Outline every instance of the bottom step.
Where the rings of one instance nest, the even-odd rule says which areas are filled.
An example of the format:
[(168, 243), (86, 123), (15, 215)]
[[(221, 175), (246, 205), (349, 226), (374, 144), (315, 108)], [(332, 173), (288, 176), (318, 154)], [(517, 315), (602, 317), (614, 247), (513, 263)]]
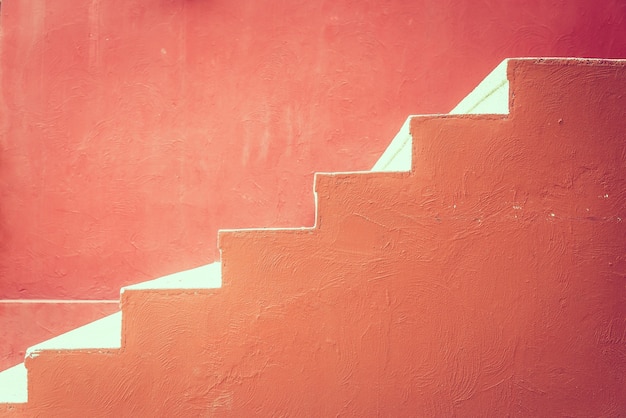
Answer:
[[(33, 346), (26, 351), (26, 357), (35, 357), (43, 350), (87, 349), (120, 348), (121, 344), (121, 311), (106, 317)], [(27, 403), (27, 370), (23, 362), (0, 373), (0, 403)]]
[[(113, 314), (33, 346), (26, 350), (26, 358), (36, 358), (43, 350), (110, 349), (117, 349), (121, 348), (122, 311)], [(149, 281), (140, 283), (122, 288), (121, 293), (126, 290), (173, 289), (188, 289), (217, 288), (221, 287), (221, 264), (218, 262), (173, 274)], [(26, 403), (28, 399), (27, 370), (23, 362), (0, 373), (0, 403), (15, 404)]]

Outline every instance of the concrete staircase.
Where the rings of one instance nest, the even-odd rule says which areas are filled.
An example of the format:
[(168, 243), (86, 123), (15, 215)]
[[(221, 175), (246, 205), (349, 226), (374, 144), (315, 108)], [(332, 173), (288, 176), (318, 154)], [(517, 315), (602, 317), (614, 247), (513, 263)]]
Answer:
[(488, 110), (486, 115), (456, 114), (411, 117), (372, 172), (319, 174), (315, 177), (316, 225), (311, 228), (220, 231), (221, 262), (121, 289), (121, 312), (28, 350), (25, 363), (0, 374), (1, 416), (371, 416), (618, 416), (626, 414), (626, 226), (626, 61), (530, 59), (506, 61), (454, 111), (469, 113)]

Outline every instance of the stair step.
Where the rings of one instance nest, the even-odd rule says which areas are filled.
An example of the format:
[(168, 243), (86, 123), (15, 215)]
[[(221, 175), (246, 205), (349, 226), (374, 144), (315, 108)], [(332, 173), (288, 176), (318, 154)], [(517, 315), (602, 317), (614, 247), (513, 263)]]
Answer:
[[(163, 349), (174, 343), (171, 335), (163, 334), (171, 327), (178, 327), (178, 338), (182, 335), (183, 329), (193, 334), (201, 331), (186, 326), (189, 317), (194, 315), (206, 305), (218, 293), (223, 293), (222, 284), (222, 272), (221, 263), (217, 262), (180, 272), (149, 281), (126, 287), (122, 289), (120, 298), (125, 319), (123, 327), (122, 343), (125, 350), (153, 351), (157, 349)], [(168, 327), (158, 326), (167, 322)]]
[(120, 311), (113, 314), (43, 342), (27, 349), (26, 353), (26, 357), (35, 357), (43, 350), (95, 349), (113, 349), (120, 348), (121, 344), (121, 321), (122, 315)]
[[(88, 350), (113, 350), (121, 348), (122, 325), (122, 311), (113, 314), (28, 348), (26, 352), (26, 358), (35, 358), (45, 351)], [(208, 289), (221, 287), (221, 263), (213, 263), (207, 265), (144, 282), (122, 288), (121, 293), (137, 291), (153, 291), (177, 289)], [(24, 363), (19, 364), (0, 373), (0, 403), (6, 403), (21, 404), (27, 402), (28, 395), (27, 376), (27, 369)]]
[[(26, 358), (36, 358), (43, 350), (53, 350), (51, 351), (82, 349), (119, 349), (121, 340), (121, 311), (113, 314), (28, 348), (26, 352)], [(27, 402), (28, 391), (27, 386), (27, 370), (24, 363), (19, 364), (0, 373), (0, 403), (23, 403)]]
[[(509, 114), (509, 82), (507, 76), (508, 59), (505, 59), (468, 95), (453, 109), (448, 113), (453, 114)], [(371, 170), (373, 172), (410, 171), (412, 160), (412, 137), (410, 131), (410, 120), (417, 115), (411, 115), (406, 120), (387, 148)]]
[[(356, 197), (356, 205), (367, 205), (368, 194), (376, 194), (380, 197), (381, 187), (395, 188), (393, 181), (402, 177), (382, 177), (380, 173), (394, 173), (411, 171), (413, 158), (413, 137), (411, 133), (411, 121), (415, 118), (420, 118), (420, 115), (411, 115), (406, 120), (383, 154), (379, 159), (370, 172), (338, 173), (317, 173), (315, 179), (315, 190), (317, 194), (317, 204), (316, 225), (320, 226), (325, 222), (327, 227), (332, 227), (336, 217), (346, 213), (352, 213), (356, 210), (347, 200), (349, 196), (355, 196), (355, 189), (364, 194)], [(482, 118), (492, 119), (489, 115), (505, 115), (509, 113), (509, 81), (507, 75), (508, 59), (501, 62), (490, 74), (448, 114), (453, 115), (461, 115), (465, 114), (478, 115)], [(332, 190), (334, 196), (330, 199), (334, 201), (341, 200), (343, 207), (338, 210), (334, 208), (329, 210), (324, 207), (329, 204), (327, 193)], [(439, 118), (443, 115), (425, 115), (421, 118)], [(323, 212), (325, 219), (319, 218)]]

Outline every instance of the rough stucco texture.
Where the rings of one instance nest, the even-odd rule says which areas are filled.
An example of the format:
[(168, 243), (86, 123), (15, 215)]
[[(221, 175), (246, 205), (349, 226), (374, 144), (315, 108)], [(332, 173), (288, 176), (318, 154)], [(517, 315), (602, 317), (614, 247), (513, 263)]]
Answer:
[(313, 225), (311, 182), (315, 171), (369, 170), (409, 114), (447, 112), (505, 57), (528, 55), (626, 57), (626, 39), (623, 34), (626, 4), (618, 0), (607, 0), (599, 8), (596, 1), (516, 2), (460, 0), (450, 1), (292, 1), (52, 0), (9, 0), (2, 3), (0, 127), (0, 298), (117, 298), (119, 287), (210, 262), (217, 258), (216, 230), (222, 228)]
[(28, 361), (31, 403), (25, 412), (44, 415), (51, 410), (62, 416), (452, 416), (622, 416), (626, 414), (626, 286), (626, 208), (626, 68), (624, 63), (536, 61), (511, 61), (508, 72), (512, 90), (510, 116), (443, 116), (413, 118), (414, 162), (411, 174), (379, 173), (317, 176), (318, 222), (314, 229), (233, 231), (221, 233), (223, 288), (210, 290), (128, 291), (123, 294), (123, 344), (120, 352), (46, 352)]

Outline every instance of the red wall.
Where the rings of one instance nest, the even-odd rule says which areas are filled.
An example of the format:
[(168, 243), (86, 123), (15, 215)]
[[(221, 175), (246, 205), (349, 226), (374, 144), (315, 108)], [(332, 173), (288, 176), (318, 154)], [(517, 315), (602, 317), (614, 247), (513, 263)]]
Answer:
[(217, 258), (216, 235), (217, 228), (312, 225), (312, 173), (317, 171), (370, 169), (409, 113), (447, 112), (504, 57), (534, 55), (626, 57), (626, 39), (623, 35), (624, 1), (565, 1), (554, 4), (540, 0), (520, 2), (477, 1), (268, 1), (111, 0), (73, 1), (8, 0), (2, 4), (2, 72), (0, 174), (0, 298), (117, 298), (120, 286), (209, 262)]

